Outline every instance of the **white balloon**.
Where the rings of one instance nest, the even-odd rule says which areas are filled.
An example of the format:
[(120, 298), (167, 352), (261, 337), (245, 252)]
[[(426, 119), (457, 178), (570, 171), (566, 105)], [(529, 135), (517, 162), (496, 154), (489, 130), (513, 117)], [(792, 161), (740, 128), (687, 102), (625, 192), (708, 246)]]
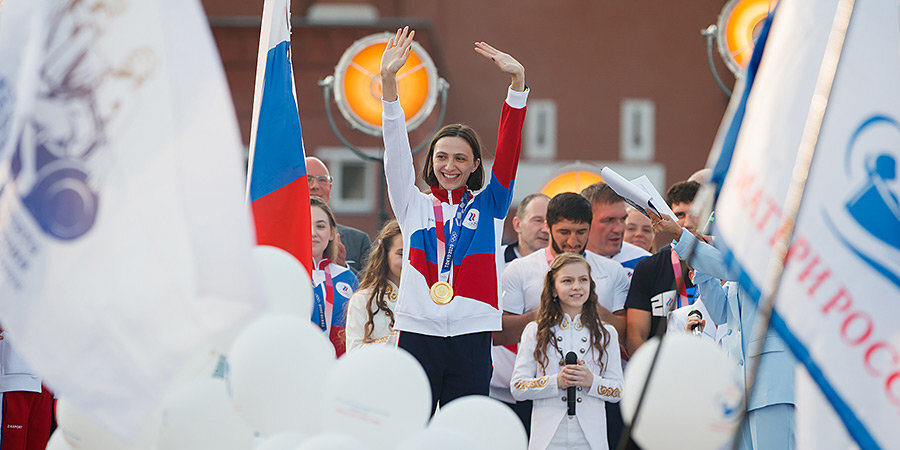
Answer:
[(267, 312), (275, 314), (290, 314), (306, 319), (311, 318), (313, 303), (313, 297), (311, 281), (307, 272), (300, 262), (288, 252), (276, 247), (261, 245), (253, 249), (255, 261), (261, 275), (268, 302)]
[(460, 432), (439, 428), (427, 428), (416, 433), (402, 440), (396, 450), (447, 450), (474, 449), (478, 445), (468, 437)]
[(191, 354), (181, 368), (175, 375), (169, 384), (167, 393), (171, 392), (190, 381), (213, 378), (220, 366), (224, 357), (223, 353), (214, 349), (208, 343), (200, 345), (195, 352)]
[(472, 449), (495, 450), (521, 450), (527, 448), (528, 442), (524, 428), (519, 418), (510, 408), (495, 400), (485, 396), (467, 396), (453, 401), (438, 410), (429, 425), (429, 429), (444, 429), (451, 432), (461, 433), (477, 445)]
[(62, 430), (58, 428), (51, 436), (44, 450), (74, 450), (68, 443), (65, 438)]
[(233, 402), (241, 415), (256, 431), (265, 436), (287, 431), (299, 431), (312, 435), (321, 429), (321, 404), (324, 380), (335, 360), (333, 347), (321, 330), (310, 323), (309, 318), (286, 316), (265, 315), (248, 325), (236, 339), (230, 353), (230, 383)]
[(405, 351), (394, 347), (380, 345), (363, 347), (339, 359), (328, 376), (322, 388), (325, 394), (323, 401), (323, 422), (325, 431), (353, 436), (379, 449), (392, 449), (404, 438), (424, 428), (429, 418), (431, 407), (431, 391), (427, 375), (415, 358)]
[[(717, 449), (730, 440), (737, 424), (736, 420), (742, 397), (742, 387), (735, 363), (713, 342), (682, 334), (668, 334), (663, 340), (663, 346), (655, 366), (649, 388), (645, 394), (636, 428), (631, 432), (636, 442), (645, 449)], [(655, 338), (643, 344), (630, 360), (625, 375), (625, 385), (622, 397), (622, 411), (625, 422), (630, 423), (635, 411), (638, 398), (643, 387), (659, 340)]]
[(307, 441), (297, 448), (297, 450), (371, 450), (372, 448), (356, 438), (340, 434), (330, 433), (315, 436)]
[(158, 408), (147, 417), (141, 427), (130, 441), (126, 441), (110, 433), (74, 406), (64, 397), (60, 397), (57, 402), (56, 415), (58, 427), (54, 435), (59, 435), (59, 439), (65, 440), (67, 447), (61, 448), (84, 449), (92, 449), (145, 450), (151, 448), (154, 444), (158, 435), (161, 412)]
[(71, 449), (121, 450), (128, 447), (125, 442), (112, 434), (74, 406), (66, 398), (62, 397), (57, 400), (56, 412), (58, 431), (53, 434), (61, 434)]
[(230, 450), (250, 450), (253, 445), (254, 433), (235, 411), (228, 394), (224, 380), (218, 379), (193, 380), (177, 389), (164, 400), (162, 424), (157, 445), (158, 450), (182, 450), (205, 449)]
[(302, 444), (310, 438), (307, 434), (299, 432), (282, 432), (263, 439), (256, 443), (254, 450), (295, 450)]

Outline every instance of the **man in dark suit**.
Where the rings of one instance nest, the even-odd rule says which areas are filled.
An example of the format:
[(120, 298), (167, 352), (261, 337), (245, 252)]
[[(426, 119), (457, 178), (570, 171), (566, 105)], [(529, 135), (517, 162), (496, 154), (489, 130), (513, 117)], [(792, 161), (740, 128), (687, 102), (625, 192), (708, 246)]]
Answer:
[[(338, 233), (337, 242), (337, 254), (334, 263), (350, 268), (359, 278), (361, 272), (365, 267), (370, 249), (371, 241), (370, 237), (362, 231), (348, 226), (337, 224)], [(325, 202), (329, 203), (333, 180), (328, 169), (320, 159), (311, 156), (306, 158), (307, 177), (309, 184), (310, 195), (322, 198)]]

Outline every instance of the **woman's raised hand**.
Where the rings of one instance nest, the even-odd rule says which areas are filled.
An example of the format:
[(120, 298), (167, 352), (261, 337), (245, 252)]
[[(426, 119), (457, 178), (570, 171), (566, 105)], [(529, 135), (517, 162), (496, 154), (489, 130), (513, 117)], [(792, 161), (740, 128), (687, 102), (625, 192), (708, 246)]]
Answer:
[(523, 65), (510, 55), (500, 51), (485, 42), (476, 42), (474, 50), (485, 57), (491, 59), (502, 71), (511, 75), (512, 79), (512, 89), (518, 91), (525, 91), (525, 73)]
[(397, 73), (406, 62), (409, 56), (415, 32), (410, 30), (408, 26), (402, 29), (398, 29), (394, 37), (390, 38), (387, 44), (381, 60), (382, 96), (385, 101), (393, 101), (397, 100), (397, 82), (396, 77)]

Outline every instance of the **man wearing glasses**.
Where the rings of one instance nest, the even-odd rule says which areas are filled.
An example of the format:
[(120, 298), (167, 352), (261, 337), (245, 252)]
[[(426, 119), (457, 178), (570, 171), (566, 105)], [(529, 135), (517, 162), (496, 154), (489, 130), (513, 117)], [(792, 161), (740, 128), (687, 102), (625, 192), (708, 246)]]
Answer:
[[(360, 272), (364, 269), (370, 249), (371, 243), (370, 237), (363, 231), (337, 223), (338, 234), (337, 243), (337, 255), (334, 262), (351, 269), (355, 275), (360, 276)], [(305, 158), (310, 195), (322, 198), (325, 202), (329, 203), (333, 180), (328, 169), (320, 159), (311, 156)]]

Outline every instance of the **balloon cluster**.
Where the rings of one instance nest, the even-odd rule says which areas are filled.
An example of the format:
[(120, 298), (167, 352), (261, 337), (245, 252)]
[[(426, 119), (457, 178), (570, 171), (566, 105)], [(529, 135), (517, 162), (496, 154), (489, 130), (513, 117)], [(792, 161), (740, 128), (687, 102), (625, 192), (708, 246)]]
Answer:
[(521, 450), (527, 447), (526, 435), (520, 421), (508, 407), (486, 397), (466, 397), (443, 406), (430, 421), (431, 393), (427, 376), (417, 361), (405, 351), (387, 346), (368, 346), (336, 359), (333, 347), (323, 333), (309, 322), (312, 305), (312, 291), (307, 273), (292, 256), (271, 247), (258, 247), (255, 252), (270, 304), (269, 310), (226, 341), (209, 343), (187, 367), (139, 434), (128, 443), (110, 434), (62, 398), (58, 402), (57, 417), (59, 426), (46, 448), (53, 450), (85, 449), (182, 450), (377, 450), (448, 449)]

